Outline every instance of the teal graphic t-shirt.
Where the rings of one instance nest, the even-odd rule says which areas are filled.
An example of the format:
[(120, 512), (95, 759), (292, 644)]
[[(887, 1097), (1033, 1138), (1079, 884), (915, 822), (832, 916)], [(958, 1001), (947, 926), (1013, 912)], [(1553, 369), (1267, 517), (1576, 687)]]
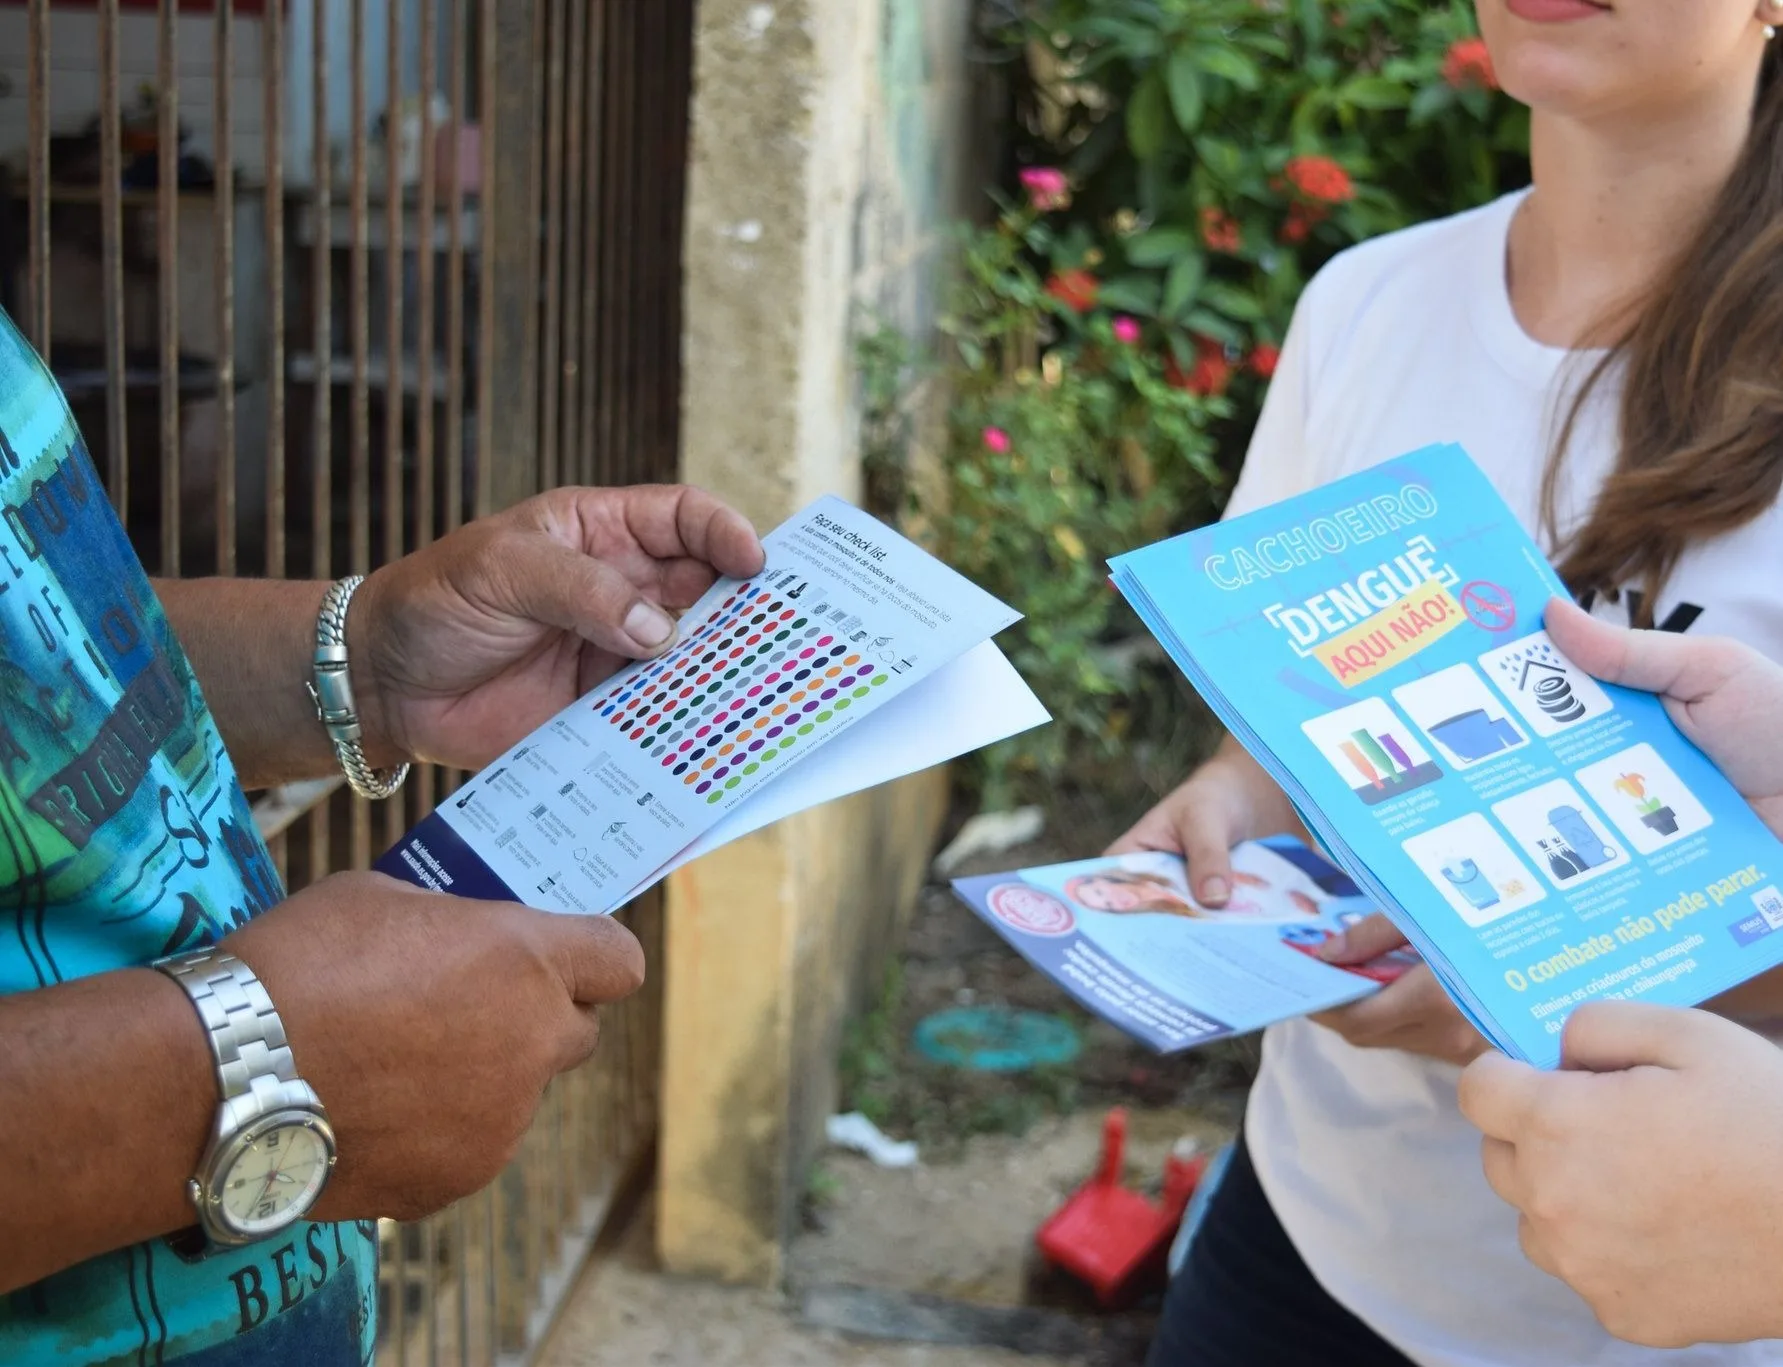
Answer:
[[(0, 313), (0, 993), (27, 992), (212, 943), (285, 895), (197, 683), (116, 517), (58, 387), (10, 320)], [(162, 1240), (121, 1249), (0, 1298), (0, 1362), (65, 1367), (181, 1362), (189, 1367), (359, 1367), (373, 1358), (376, 1282), (376, 1225), (300, 1225), (262, 1243), (188, 1262)]]

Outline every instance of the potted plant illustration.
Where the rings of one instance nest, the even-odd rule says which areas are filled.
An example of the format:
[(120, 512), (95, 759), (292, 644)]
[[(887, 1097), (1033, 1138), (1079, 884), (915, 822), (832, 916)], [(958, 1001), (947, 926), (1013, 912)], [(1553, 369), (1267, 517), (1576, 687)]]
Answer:
[(1647, 796), (1644, 776), (1637, 774), (1621, 774), (1613, 786), (1630, 799), (1643, 824), (1662, 836), (1672, 836), (1679, 830), (1676, 815), (1671, 807), (1663, 805), (1659, 798)]

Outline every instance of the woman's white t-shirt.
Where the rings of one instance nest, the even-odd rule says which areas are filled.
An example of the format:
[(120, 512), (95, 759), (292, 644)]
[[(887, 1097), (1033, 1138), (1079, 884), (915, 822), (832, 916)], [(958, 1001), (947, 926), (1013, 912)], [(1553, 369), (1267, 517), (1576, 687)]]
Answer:
[[(1260, 1181), (1295, 1246), (1325, 1290), (1411, 1359), (1428, 1367), (1688, 1367), (1783, 1363), (1783, 1342), (1661, 1352), (1610, 1339), (1576, 1294), (1523, 1259), (1514, 1212), (1492, 1193), (1481, 1175), (1478, 1136), (1456, 1109), (1456, 1068), (1401, 1051), (1355, 1049), (1334, 1033), (1302, 1019), (1269, 1029), (1245, 1126)], [(1506, 237), (1521, 196), (1378, 239), (1341, 254), (1318, 275), (1302, 297), (1228, 516), (1271, 503), (1430, 443), (1462, 443), (1539, 540), (1541, 478), (1565, 394), (1578, 381), (1581, 357), (1533, 342), (1513, 317), (1505, 281)], [(1752, 525), (1689, 551), (1654, 612), (1660, 626), (1738, 638), (1783, 661), (1783, 515), (1775, 506)], [(1614, 450), (1614, 395), (1607, 392), (1583, 415), (1561, 483), (1561, 528), (1587, 510)], [(1598, 614), (1626, 621), (1625, 601), (1593, 605)], [(1654, 1154), (1654, 1182), (1666, 1181), (1667, 1156)]]

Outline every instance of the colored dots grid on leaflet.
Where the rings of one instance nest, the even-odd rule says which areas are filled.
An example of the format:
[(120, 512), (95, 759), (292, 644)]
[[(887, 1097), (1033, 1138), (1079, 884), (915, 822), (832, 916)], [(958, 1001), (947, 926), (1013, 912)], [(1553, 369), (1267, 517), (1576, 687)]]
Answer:
[(889, 675), (835, 633), (802, 613), (789, 596), (751, 582), (739, 586), (698, 629), (594, 706), (599, 716), (679, 781), (713, 804), (800, 743), (814, 744), (858, 701), (889, 682)]

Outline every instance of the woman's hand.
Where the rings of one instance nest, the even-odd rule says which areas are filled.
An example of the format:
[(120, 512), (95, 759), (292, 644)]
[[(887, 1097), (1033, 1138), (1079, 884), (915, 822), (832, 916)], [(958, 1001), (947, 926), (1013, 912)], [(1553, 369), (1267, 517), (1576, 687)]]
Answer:
[[(1390, 1048), (1421, 1055), (1456, 1065), (1465, 1065), (1490, 1048), (1440, 986), (1430, 966), (1420, 963), (1377, 993), (1353, 1003), (1310, 1017), (1318, 1024), (1337, 1033), (1357, 1048)], [(1340, 966), (1358, 966), (1405, 945), (1407, 940), (1384, 914), (1374, 913), (1318, 949), (1321, 959)]]
[(1242, 841), (1285, 832), (1303, 833), (1291, 803), (1256, 761), (1228, 735), (1215, 754), (1109, 847), (1108, 854), (1154, 851), (1181, 855), (1187, 860), (1190, 885), (1197, 900), (1207, 908), (1226, 906), (1232, 891), (1231, 847)]
[(1776, 1294), (1783, 1253), (1783, 1053), (1760, 1037), (1712, 1014), (1623, 1002), (1582, 1005), (1567, 1022), (1561, 1072), (1544, 1072), (1489, 1052), (1464, 1073), (1459, 1094), (1463, 1113), (1485, 1133), (1483, 1156), (1487, 1179), (1502, 1198), (1519, 1209), (1521, 1245), (1532, 1262), (1565, 1281), (1584, 1298), (1611, 1335), (1653, 1347), (1679, 1347), (1703, 1341), (1738, 1342), (1783, 1336), (1783, 1299)]

